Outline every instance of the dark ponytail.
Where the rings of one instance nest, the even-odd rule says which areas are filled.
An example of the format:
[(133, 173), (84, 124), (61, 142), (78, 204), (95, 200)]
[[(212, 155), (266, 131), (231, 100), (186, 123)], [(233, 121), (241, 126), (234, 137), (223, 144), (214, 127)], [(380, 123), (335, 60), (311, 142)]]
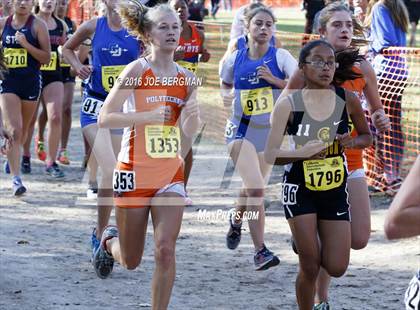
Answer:
[(335, 72), (333, 81), (335, 85), (340, 85), (348, 80), (354, 80), (363, 77), (363, 75), (353, 71), (353, 67), (355, 63), (359, 63), (365, 59), (359, 54), (359, 50), (354, 48), (348, 48), (336, 53), (336, 61), (339, 65)]

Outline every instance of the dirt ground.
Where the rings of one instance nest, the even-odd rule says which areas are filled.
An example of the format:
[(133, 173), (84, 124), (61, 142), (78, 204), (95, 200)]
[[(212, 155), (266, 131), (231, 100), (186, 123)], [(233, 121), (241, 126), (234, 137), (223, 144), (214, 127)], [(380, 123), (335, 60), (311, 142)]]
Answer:
[[(78, 117), (79, 101), (73, 106), (74, 118), (69, 148), (71, 165), (63, 168), (67, 176), (61, 181), (51, 181), (44, 175), (42, 163), (33, 159), (33, 174), (23, 177), (29, 192), (21, 198), (11, 198), (9, 175), (0, 174), (1, 215), (0, 220), (0, 309), (133, 309), (150, 307), (150, 291), (152, 271), (154, 267), (152, 231), (150, 224), (142, 265), (133, 271), (127, 271), (117, 264), (110, 278), (104, 281), (97, 277), (90, 263), (90, 235), (96, 216), (94, 201), (86, 200), (85, 195), (87, 187), (86, 178), (80, 168), (83, 154), (83, 145)], [(188, 191), (195, 205), (185, 209), (183, 224), (177, 246), (177, 275), (169, 309), (296, 309), (294, 286), (297, 269), (297, 256), (291, 251), (289, 230), (278, 196), (281, 169), (275, 170), (267, 191), (268, 198), (265, 242), (281, 259), (280, 266), (258, 273), (253, 270), (253, 249), (247, 225), (239, 248), (233, 252), (225, 247), (225, 237), (228, 227), (224, 219), (203, 221), (198, 218), (198, 210), (203, 209), (213, 212), (231, 209), (240, 186), (238, 176), (224, 177), (225, 168), (231, 166), (227, 158), (226, 147), (220, 142), (215, 143), (205, 130), (200, 144), (196, 146), (196, 156)], [(375, 197), (372, 201), (372, 237), (366, 249), (351, 252), (351, 263), (344, 277), (332, 281), (330, 299), (334, 309), (403, 309), (403, 295), (410, 279), (420, 264), (420, 239), (416, 238), (393, 242), (384, 239), (383, 222), (390, 200), (383, 197)]]

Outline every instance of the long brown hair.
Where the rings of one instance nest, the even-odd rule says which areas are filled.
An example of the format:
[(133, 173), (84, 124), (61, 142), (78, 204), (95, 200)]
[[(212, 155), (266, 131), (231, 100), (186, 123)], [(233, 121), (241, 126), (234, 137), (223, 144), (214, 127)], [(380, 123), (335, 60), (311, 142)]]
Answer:
[(409, 24), (409, 16), (407, 8), (403, 0), (371, 0), (368, 5), (367, 16), (365, 23), (366, 27), (370, 27), (372, 22), (372, 13), (374, 9), (377, 5), (382, 4), (389, 10), (391, 17), (396, 26), (402, 29), (406, 33), (408, 32)]

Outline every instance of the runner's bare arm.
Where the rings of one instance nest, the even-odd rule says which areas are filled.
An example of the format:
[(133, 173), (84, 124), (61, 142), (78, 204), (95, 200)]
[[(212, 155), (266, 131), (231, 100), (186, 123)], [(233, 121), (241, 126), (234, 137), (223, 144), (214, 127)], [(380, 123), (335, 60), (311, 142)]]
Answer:
[(384, 227), (385, 233), (388, 239), (406, 238), (420, 235), (420, 184), (418, 180), (420, 179), (420, 154), (412, 167), (407, 177), (396, 195), (386, 216)]
[[(189, 91), (189, 95), (187, 99), (186, 98), (186, 103), (182, 110), (181, 115), (181, 123), (182, 129), (184, 133), (187, 137), (192, 137), (198, 130), (201, 124), (200, 114), (199, 107), (197, 99), (197, 87), (190, 87), (188, 91)], [(187, 73), (187, 77), (194, 78), (194, 74), (188, 71)]]
[(229, 84), (221, 80), (220, 83), (221, 96), (223, 101), (224, 107), (230, 107), (232, 104), (233, 98), (234, 100), (233, 85), (231, 84)]
[[(46, 23), (37, 17), (35, 17), (33, 25), (34, 25), (34, 31), (39, 43), (40, 48), (35, 47), (26, 40), (26, 36), (21, 42), (19, 38), (19, 43), (37, 60), (42, 64), (47, 64), (50, 60), (50, 55), (51, 51), (49, 35)], [(20, 34), (23, 36), (25, 34)]]
[(362, 149), (372, 144), (372, 136), (368, 126), (364, 112), (362, 108), (359, 99), (352, 93), (346, 90), (346, 107), (349, 114), (353, 123), (358, 134), (356, 137), (351, 137), (349, 133), (341, 135), (337, 135), (337, 138), (342, 146), (346, 147)]
[(0, 18), (0, 33), (2, 33), (6, 22), (7, 18)]
[(379, 96), (378, 89), (378, 85), (375, 72), (371, 64), (365, 60), (362, 61), (360, 66), (362, 71), (363, 76), (366, 82), (366, 85), (363, 91), (368, 103), (369, 107), (369, 111), (372, 117), (373, 124), (381, 133), (390, 129), (390, 121), (388, 117), (385, 113)]
[(76, 49), (86, 40), (91, 38), (96, 30), (97, 18), (84, 22), (64, 45), (62, 51), (64, 57), (67, 63), (69, 63), (79, 76), (83, 79), (87, 78), (90, 75), (91, 71), (89, 67), (82, 64), (76, 54)]
[(272, 113), (270, 122), (271, 126), (264, 154), (265, 161), (269, 164), (282, 165), (309, 158), (319, 153), (326, 148), (325, 143), (318, 141), (311, 141), (309, 142), (299, 149), (295, 150), (290, 150), (282, 149), (281, 147), (289, 118), (292, 111), (290, 102), (288, 98), (282, 98), (278, 104), (276, 104)]
[(198, 30), (201, 40), (202, 43), (200, 47), (200, 53), (199, 62), (207, 62), (209, 61), (211, 56), (207, 49), (206, 50), (205, 43), (205, 36), (203, 31), (199, 30)]

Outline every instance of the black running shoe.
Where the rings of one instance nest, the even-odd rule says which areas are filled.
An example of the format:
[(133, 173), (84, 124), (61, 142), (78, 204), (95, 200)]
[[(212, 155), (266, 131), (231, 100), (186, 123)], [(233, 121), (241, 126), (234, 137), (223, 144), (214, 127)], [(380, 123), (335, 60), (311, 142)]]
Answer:
[(21, 166), (21, 170), (22, 174), (30, 174), (31, 172), (31, 164), (30, 157), (28, 156), (22, 156)]
[(229, 218), (230, 229), (229, 230), (226, 237), (226, 243), (228, 248), (232, 250), (236, 249), (238, 246), (240, 242), (241, 238), (241, 229), (242, 223), (236, 226), (235, 224), (235, 227), (232, 223), (232, 213)]
[(259, 271), (264, 270), (266, 270), (279, 264), (280, 260), (274, 253), (267, 249), (265, 245), (264, 244), (263, 248), (254, 255), (254, 260), (255, 270)]

